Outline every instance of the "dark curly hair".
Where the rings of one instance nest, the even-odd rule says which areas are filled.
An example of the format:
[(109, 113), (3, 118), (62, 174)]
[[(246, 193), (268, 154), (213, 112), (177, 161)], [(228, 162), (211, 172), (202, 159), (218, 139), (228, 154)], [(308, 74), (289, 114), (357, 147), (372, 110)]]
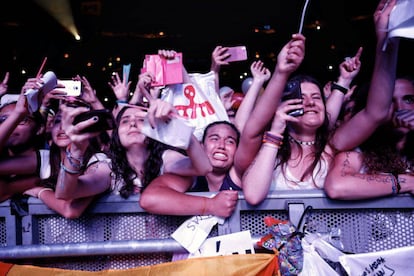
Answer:
[[(306, 82), (312, 83), (316, 85), (321, 93), (321, 97), (324, 104), (325, 110), (325, 118), (323, 124), (318, 128), (316, 132), (315, 145), (315, 150), (313, 154), (313, 160), (312, 164), (310, 164), (301, 177), (302, 182), (306, 176), (309, 175), (313, 178), (313, 172), (317, 166), (324, 152), (325, 147), (328, 142), (330, 134), (329, 125), (329, 119), (327, 115), (326, 108), (326, 102), (325, 98), (322, 93), (323, 90), (321, 84), (313, 77), (309, 75), (304, 75), (300, 74), (293, 77), (289, 80), (286, 86), (293, 82), (298, 81), (301, 83)], [(286, 128), (284, 134), (283, 143), (281, 147), (278, 152), (278, 158), (279, 162), (275, 166), (286, 166), (287, 163), (291, 156), (291, 152), (292, 152), (289, 140), (288, 128)]]
[(412, 148), (413, 148), (412, 142), (414, 137), (413, 132), (408, 133), (407, 139), (407, 143), (401, 151), (397, 151), (397, 144), (401, 139), (401, 132), (395, 131), (391, 125), (387, 124), (379, 127), (369, 138), (360, 145), (360, 147), (363, 152), (363, 162), (368, 173), (377, 173), (381, 172), (397, 174), (401, 174), (406, 173), (407, 170), (413, 170), (412, 165), (414, 161), (413, 152)]
[[(118, 132), (119, 124), (122, 116), (127, 109), (132, 107), (125, 106), (120, 110), (116, 117), (116, 127), (113, 131), (110, 143), (109, 152), (112, 162), (112, 172), (115, 176), (115, 180), (125, 183), (120, 190), (120, 195), (124, 198), (128, 198), (134, 191), (134, 180), (137, 176), (137, 174), (130, 165), (126, 157), (126, 149), (121, 144)], [(160, 175), (161, 169), (163, 163), (162, 158), (162, 154), (167, 148), (165, 145), (157, 141), (147, 137), (145, 143), (146, 143), (149, 154), (144, 164), (143, 179), (142, 178), (143, 190), (156, 177)]]

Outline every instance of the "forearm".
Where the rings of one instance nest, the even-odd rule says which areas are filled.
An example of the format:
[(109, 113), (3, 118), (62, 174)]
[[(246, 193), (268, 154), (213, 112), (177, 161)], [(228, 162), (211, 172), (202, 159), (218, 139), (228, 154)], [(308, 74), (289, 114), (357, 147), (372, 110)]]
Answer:
[(253, 80), (253, 81), (249, 89), (245, 95), (236, 113), (235, 118), (235, 124), (241, 133), (242, 132), (246, 123), (248, 119), (251, 114), (256, 102), (258, 96), (263, 84), (263, 82), (261, 82)]
[(278, 148), (271, 145), (263, 144), (255, 160), (254, 159), (250, 166), (246, 171), (242, 180), (242, 185), (243, 193), (245, 197), (247, 202), (254, 205), (259, 204), (267, 195), (269, 191), (272, 180), (276, 156), (277, 156)]
[(0, 180), (0, 202), (1, 202), (8, 199), (14, 195), (17, 194), (23, 194), (25, 191), (34, 187), (40, 183), (40, 178), (36, 176), (32, 176), (30, 177), (22, 178), (12, 181), (8, 182), (4, 180)]
[(326, 107), (327, 113), (329, 117), (329, 123), (331, 129), (335, 124), (337, 120), (343, 104), (345, 95), (341, 92), (335, 91), (333, 91), (329, 97), (326, 102)]
[(386, 51), (381, 50), (382, 43), (377, 45), (376, 55), (370, 89), (369, 88), (366, 110), (368, 116), (372, 117), (373, 122), (378, 124), (383, 122), (387, 117), (389, 109), (392, 103), (392, 97), (395, 83), (399, 42), (395, 40), (393, 43), (389, 43)]
[(265, 128), (272, 119), (280, 101), (284, 88), (290, 74), (280, 73), (276, 73), (272, 75), (272, 76), (262, 95), (259, 98), (244, 129), (245, 135), (253, 139), (259, 137), (260, 139), (262, 135)]
[(194, 135), (192, 135), (189, 147), (187, 150), (187, 153), (191, 161), (192, 167), (193, 167), (195, 171), (195, 175), (205, 175), (210, 172), (212, 171), (212, 166), (208, 158), (206, 153), (200, 143)]
[(393, 195), (393, 185), (395, 185), (395, 178), (390, 174), (372, 174), (350, 173), (346, 173), (342, 172), (342, 173), (333, 174), (328, 176), (325, 183), (325, 189), (329, 197), (336, 199), (347, 200), (355, 200), (372, 198)]
[[(158, 187), (153, 188), (147, 187), (141, 196), (140, 203), (141, 207), (150, 213), (162, 215), (208, 215), (207, 210), (208, 199), (204, 197), (197, 196), (191, 195), (171, 189)], [(152, 200), (150, 201), (145, 198), (149, 192), (155, 196), (151, 196)]]
[(59, 171), (58, 179), (57, 180), (55, 192), (57, 197), (55, 198), (68, 200), (73, 198), (73, 195), (78, 188), (78, 179), (81, 173), (81, 172), (74, 173), (77, 171), (69, 172), (67, 171), (61, 167)]
[(281, 97), (289, 74), (285, 73), (280, 73), (273, 75), (266, 88), (263, 94), (259, 97), (250, 117), (248, 119), (242, 133), (239, 146), (240, 150), (236, 151), (234, 164), (237, 170), (237, 171), (244, 172), (255, 157), (261, 146), (263, 134), (267, 125), (270, 123), (280, 102)]
[(36, 153), (34, 152), (30, 154), (25, 156), (21, 156), (9, 157), (4, 160), (0, 161), (0, 175), (4, 175), (7, 176), (16, 174), (19, 175), (27, 175), (34, 174), (36, 173), (37, 163)]
[[(140, 88), (136, 89), (131, 98), (129, 101), (129, 104), (136, 105), (143, 102), (143, 93), (138, 89)], [(149, 90), (148, 93), (150, 94)]]
[(74, 144), (70, 144), (66, 149), (65, 153), (65, 157), (61, 159), (59, 172), (55, 190), (56, 196), (59, 199), (72, 199), (75, 192), (79, 189), (78, 186), (79, 178), (83, 171), (84, 163), (83, 156), (85, 152), (81, 150)]
[(45, 190), (38, 194), (38, 198), (43, 201), (45, 205), (59, 214), (64, 217), (70, 219), (78, 218), (83, 212), (87, 207), (93, 199), (92, 197), (88, 198), (84, 198), (75, 200), (65, 200), (56, 198), (55, 193), (50, 190)]

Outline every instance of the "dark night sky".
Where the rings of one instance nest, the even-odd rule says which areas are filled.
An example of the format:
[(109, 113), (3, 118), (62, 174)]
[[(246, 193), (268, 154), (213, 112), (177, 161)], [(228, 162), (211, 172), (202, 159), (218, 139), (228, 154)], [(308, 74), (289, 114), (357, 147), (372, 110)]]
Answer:
[[(222, 68), (221, 85), (229, 85), (240, 91), (241, 82), (238, 76), (244, 72), (250, 72), (249, 68), (257, 53), (272, 72), (274, 67), (274, 59), (280, 49), (288, 40), (291, 34), (298, 31), (301, 10), (305, 1), (294, 0), (252, 1), (248, 4), (237, 1), (170, 1), (166, 3), (162, 1), (90, 0), (80, 0), (70, 1), (75, 23), (82, 37), (82, 41), (75, 41), (71, 34), (33, 0), (14, 0), (3, 3), (0, 19), (1, 46), (0, 59), (0, 78), (7, 71), (11, 72), (10, 88), (17, 92), (28, 77), (34, 76), (44, 57), (49, 57), (45, 69), (54, 71), (59, 78), (70, 78), (77, 74), (85, 75), (102, 96), (112, 95), (107, 84), (113, 71), (122, 72), (122, 64), (132, 63), (131, 79), (134, 84), (145, 54), (155, 53), (159, 49), (172, 49), (183, 52), (185, 66), (189, 72), (208, 72), (210, 64), (212, 51), (216, 45), (230, 46), (243, 44), (247, 46), (249, 57), (248, 61), (235, 63)], [(372, 15), (378, 0), (310, 0), (305, 20), (306, 56), (300, 70), (311, 74), (324, 81), (336, 78), (338, 65), (345, 56), (353, 55), (360, 45), (365, 48), (362, 58), (363, 66), (359, 78), (364, 81), (370, 77), (375, 40)], [(413, 41), (404, 41), (401, 45), (399, 68), (401, 72), (414, 74), (410, 53), (413, 48)], [(114, 64), (112, 68), (102, 71), (111, 59)], [(163, 38), (153, 36), (160, 31), (166, 33)], [(316, 20), (321, 24), (321, 30), (314, 29)], [(20, 73), (23, 68), (28, 73), (22, 77)], [(333, 65), (335, 70), (328, 70), (328, 65)], [(69, 53), (70, 57), (65, 60), (64, 53)], [(58, 1), (42, 0), (54, 4)], [(90, 60), (92, 67), (85, 66)], [(120, 57), (120, 62), (115, 61), (116, 57)]]

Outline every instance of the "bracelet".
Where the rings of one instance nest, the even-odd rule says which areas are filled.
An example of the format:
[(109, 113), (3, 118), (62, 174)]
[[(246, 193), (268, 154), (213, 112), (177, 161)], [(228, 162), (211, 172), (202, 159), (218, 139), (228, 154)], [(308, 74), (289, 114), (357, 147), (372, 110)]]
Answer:
[(68, 158), (72, 158), (79, 162), (79, 163), (83, 163), (84, 159), (83, 157), (76, 157), (72, 155), (70, 151), (71, 147), (71, 144), (69, 144), (66, 148), (66, 156), (67, 154)]
[(126, 100), (116, 100), (116, 103), (119, 104), (126, 104), (129, 102)]
[(331, 91), (336, 89), (337, 90), (338, 90), (344, 94), (346, 94), (348, 91), (348, 89), (342, 86), (337, 84), (338, 83), (332, 82), (331, 87)]
[(280, 147), (275, 144), (267, 142), (264, 142), (263, 145), (264, 147), (268, 147), (274, 149), (280, 149)]
[(277, 136), (273, 134), (268, 131), (264, 134), (262, 141), (263, 144), (268, 143), (273, 145), (278, 148), (280, 148), (281, 145), (283, 145), (283, 137)]
[(401, 187), (398, 176), (398, 174), (394, 173), (392, 173), (392, 195), (395, 195), (400, 193)]
[(265, 131), (265, 137), (273, 139), (279, 141), (283, 141), (283, 136), (279, 136), (271, 133), (272, 132), (267, 131), (266, 133)]
[(43, 188), (38, 192), (37, 197), (39, 199), (41, 199), (41, 197), (40, 197), (43, 192), (46, 191), (53, 191), (53, 189), (49, 188)]
[(79, 170), (72, 170), (64, 166), (63, 161), (62, 163), (61, 161), (60, 166), (63, 171), (73, 175), (75, 174), (79, 174), (82, 172)]
[[(71, 166), (79, 170), (84, 166), (84, 158), (82, 157), (75, 157), (71, 154), (70, 149), (70, 144), (69, 144), (66, 149), (66, 156)], [(77, 164), (73, 161), (75, 160), (78, 164)]]
[(45, 106), (41, 105), (39, 109), (39, 112), (43, 115), (47, 115), (48, 111), (49, 113), (49, 108)]
[(206, 202), (207, 200), (204, 196), (203, 199), (203, 206), (202, 210), (201, 215), (204, 215), (206, 210)]

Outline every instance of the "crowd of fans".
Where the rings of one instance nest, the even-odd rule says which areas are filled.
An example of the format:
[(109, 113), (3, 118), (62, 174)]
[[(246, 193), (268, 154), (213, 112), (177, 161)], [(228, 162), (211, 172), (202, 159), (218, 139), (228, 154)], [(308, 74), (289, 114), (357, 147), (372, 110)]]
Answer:
[[(131, 92), (131, 82), (116, 73), (108, 83), (117, 100), (112, 110), (106, 110), (85, 75), (72, 78), (82, 83), (80, 96), (68, 96), (58, 79), (53, 90), (44, 91), (44, 80), (41, 75), (28, 79), (17, 96), (7, 91), (8, 72), (0, 85), (2, 103), (0, 107), (0, 202), (16, 196), (31, 196), (39, 198), (50, 208), (67, 218), (78, 218), (96, 197), (111, 192), (125, 198), (133, 194), (140, 194), (139, 205), (150, 213), (170, 215), (214, 215), (222, 217), (231, 216), (241, 192), (250, 204), (260, 204), (270, 191), (296, 189), (323, 189), (330, 198), (348, 200), (397, 195), (401, 193), (414, 193), (414, 148), (413, 144), (414, 116), (414, 80), (406, 76), (396, 76), (399, 38), (389, 39), (386, 31), (390, 13), (396, 1), (380, 0), (374, 15), (375, 30), (377, 41), (375, 49), (357, 49), (354, 57), (346, 57), (340, 65), (338, 78), (323, 85), (310, 74), (295, 74), (305, 57), (305, 36), (295, 33), (279, 52), (273, 73), (259, 60), (252, 62), (250, 68), (252, 80), (240, 103), (235, 103), (234, 90), (220, 83), (219, 74), (221, 66), (229, 66), (227, 47), (217, 46), (212, 53), (211, 71), (205, 74), (191, 73), (182, 68), (183, 83), (161, 86), (152, 85), (156, 76), (148, 70), (137, 77), (135, 89)], [(201, 137), (194, 134), (188, 136), (184, 147), (169, 143), (170, 139), (148, 135), (146, 128), (173, 137), (180, 136), (181, 129), (167, 128), (170, 123), (191, 118), (190, 126), (203, 131)], [(363, 51), (375, 51), (375, 61), (371, 77), (366, 83), (353, 83), (360, 70)], [(158, 55), (167, 60), (173, 60), (177, 54), (176, 50), (158, 50)], [(27, 93), (37, 91), (38, 108), (32, 111)], [(213, 197), (200, 197), (186, 192), (216, 192)], [(197, 102), (196, 94), (201, 92), (205, 95), (204, 102)], [(188, 100), (187, 104), (178, 105), (173, 97)], [(85, 113), (92, 114), (79, 122), (78, 116)], [(101, 128), (89, 131), (97, 123)], [(212, 121), (201, 120), (216, 115)]]

